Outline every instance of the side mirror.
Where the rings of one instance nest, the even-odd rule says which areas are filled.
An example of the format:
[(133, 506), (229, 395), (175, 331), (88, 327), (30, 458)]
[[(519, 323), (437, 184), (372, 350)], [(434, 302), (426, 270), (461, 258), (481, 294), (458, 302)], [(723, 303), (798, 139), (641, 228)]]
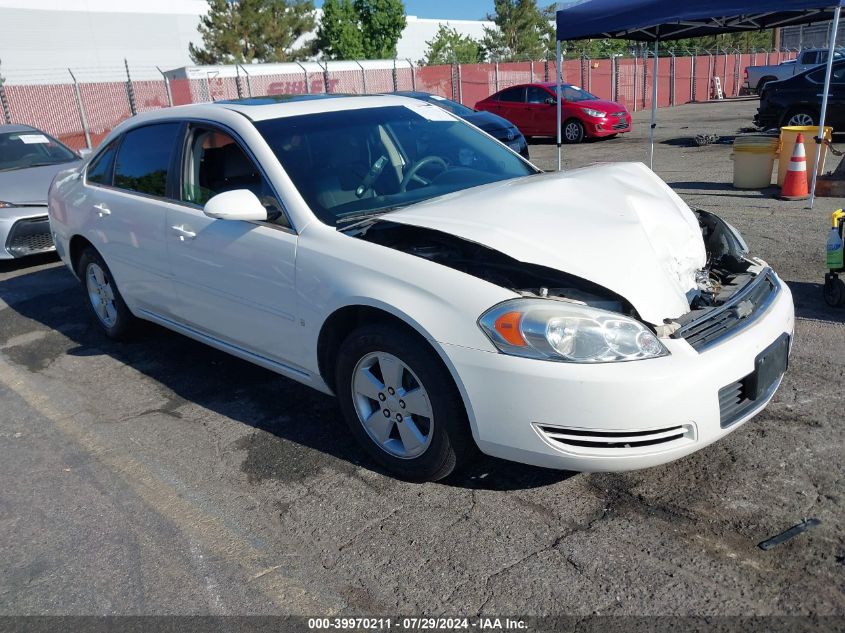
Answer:
[(77, 155), (82, 159), (84, 159), (90, 156), (93, 152), (93, 150), (88, 148), (82, 148), (77, 151)]
[(253, 192), (245, 189), (238, 189), (217, 194), (207, 201), (203, 210), (205, 215), (212, 218), (224, 220), (259, 221), (265, 221), (269, 218), (267, 211), (258, 198)]
[(547, 105), (556, 105), (557, 101), (554, 97), (547, 97), (544, 102)]

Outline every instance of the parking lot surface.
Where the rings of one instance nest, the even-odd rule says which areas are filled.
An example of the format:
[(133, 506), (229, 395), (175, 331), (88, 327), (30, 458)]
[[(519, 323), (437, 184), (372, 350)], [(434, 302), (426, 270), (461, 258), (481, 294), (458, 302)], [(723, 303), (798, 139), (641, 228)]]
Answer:
[[(811, 212), (804, 202), (779, 202), (766, 193), (732, 190), (730, 145), (688, 146), (695, 134), (733, 135), (750, 123), (756, 101), (685, 106), (660, 112), (654, 168), (688, 203), (719, 213), (743, 232), (754, 254), (766, 259), (789, 284), (795, 296), (798, 319), (790, 370), (768, 410), (715, 445), (670, 465), (624, 474), (583, 474), (542, 470), (485, 458), (463, 473), (441, 483), (411, 484), (381, 474), (354, 443), (333, 399), (153, 325), (137, 341), (123, 345), (106, 340), (89, 319), (79, 285), (54, 257), (0, 266), (0, 614), (514, 614), (845, 615), (845, 498), (843, 480), (845, 388), (845, 310), (829, 310), (820, 297), (829, 211), (845, 206), (845, 200), (819, 199)], [(566, 168), (603, 160), (645, 160), (648, 115), (636, 113), (636, 131), (627, 137), (564, 148)], [(819, 518), (819, 526), (766, 552), (757, 545), (807, 517)], [(556, 149), (551, 142), (534, 142), (530, 151), (538, 166), (552, 168)]]

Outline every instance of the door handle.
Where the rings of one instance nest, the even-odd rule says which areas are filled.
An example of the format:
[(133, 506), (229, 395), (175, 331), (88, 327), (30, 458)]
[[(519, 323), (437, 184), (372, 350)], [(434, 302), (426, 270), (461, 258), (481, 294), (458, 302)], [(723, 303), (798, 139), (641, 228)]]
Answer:
[(100, 218), (107, 216), (111, 214), (111, 210), (103, 203), (99, 203), (93, 207)]
[(180, 241), (184, 241), (188, 239), (193, 239), (196, 237), (196, 233), (187, 229), (182, 225), (175, 225), (170, 228), (178, 235)]

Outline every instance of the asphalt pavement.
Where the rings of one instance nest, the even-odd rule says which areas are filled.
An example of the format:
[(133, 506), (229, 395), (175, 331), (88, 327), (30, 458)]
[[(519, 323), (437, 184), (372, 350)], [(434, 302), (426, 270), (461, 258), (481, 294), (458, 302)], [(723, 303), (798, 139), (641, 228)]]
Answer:
[[(654, 168), (687, 202), (723, 215), (745, 235), (753, 253), (769, 261), (795, 293), (798, 320), (790, 370), (768, 410), (718, 443), (673, 464), (625, 474), (584, 474), (543, 470), (486, 458), (446, 482), (413, 485), (382, 474), (350, 438), (334, 399), (153, 325), (135, 343), (108, 342), (90, 321), (78, 283), (53, 257), (0, 265), (0, 558), (0, 614), (252, 614), (771, 615), (845, 615), (845, 497), (843, 491), (845, 384), (845, 310), (831, 310), (820, 299), (829, 211), (845, 206), (845, 200), (819, 199), (813, 211), (803, 202), (780, 202), (766, 192), (740, 192), (731, 187), (730, 145), (689, 146), (695, 134), (735, 135), (750, 123), (755, 101), (682, 106), (660, 112)], [(636, 113), (636, 131), (624, 137), (565, 148), (565, 167), (601, 160), (644, 160), (647, 114)], [(812, 516), (821, 524), (765, 552), (758, 544)], [(537, 140), (530, 149), (540, 167), (554, 166), (555, 144)]]

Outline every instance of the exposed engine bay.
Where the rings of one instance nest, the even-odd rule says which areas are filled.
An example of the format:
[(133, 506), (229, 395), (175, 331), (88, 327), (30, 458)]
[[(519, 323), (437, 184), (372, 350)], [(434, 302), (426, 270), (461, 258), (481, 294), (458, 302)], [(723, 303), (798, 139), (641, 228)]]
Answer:
[[(349, 233), (358, 238), (435, 262), (529, 297), (563, 299), (638, 318), (637, 312), (626, 299), (591, 281), (550, 268), (520, 261), (491, 248), (444, 232), (380, 219), (352, 227)], [(696, 273), (697, 286), (687, 293), (691, 312), (658, 329), (660, 335), (670, 335), (685, 324), (699, 319), (711, 310), (725, 304), (735, 293), (757, 277), (747, 256), (747, 247), (735, 231), (718, 216), (703, 210), (694, 210), (699, 222), (707, 254), (707, 265)]]

